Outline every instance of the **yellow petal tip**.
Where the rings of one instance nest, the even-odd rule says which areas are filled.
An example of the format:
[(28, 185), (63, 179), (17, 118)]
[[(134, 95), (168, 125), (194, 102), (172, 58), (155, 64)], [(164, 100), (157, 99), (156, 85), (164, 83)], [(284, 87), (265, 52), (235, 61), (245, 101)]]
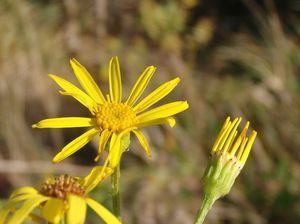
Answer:
[(34, 128), (38, 128), (38, 125), (36, 124), (34, 124), (30, 127)]
[(60, 162), (60, 161), (59, 157), (58, 159), (56, 155), (52, 160), (52, 163), (56, 164), (56, 163)]
[(70, 63), (76, 63), (78, 61), (74, 58), (71, 58), (70, 61)]
[(56, 75), (49, 73), (48, 76), (53, 79), (57, 76)]
[(76, 58), (71, 58), (70, 61), (71, 67), (74, 68), (74, 66), (78, 66), (77, 67), (81, 65), (78, 60), (74, 59)]
[[(255, 139), (257, 135), (257, 132), (256, 131), (252, 131), (250, 138), (253, 137), (251, 138)], [(254, 140), (253, 139), (253, 141), (254, 141)]]
[(57, 91), (62, 95), (68, 95), (67, 92), (61, 90)]
[(171, 119), (173, 120), (169, 120), (169, 125), (172, 129), (174, 127), (176, 123), (175, 119)]
[(149, 69), (155, 70), (158, 69), (154, 66), (153, 65), (149, 66)]
[(110, 61), (110, 63), (114, 63), (113, 62), (115, 63), (119, 61), (117, 56), (113, 56)]
[(187, 101), (183, 101), (184, 107), (186, 107), (187, 110), (189, 107), (189, 105)]
[(178, 77), (177, 77), (173, 79), (173, 82), (175, 86), (179, 85), (177, 84), (182, 80)]
[(98, 162), (99, 161), (101, 156), (99, 155), (97, 155), (94, 160), (94, 162)]

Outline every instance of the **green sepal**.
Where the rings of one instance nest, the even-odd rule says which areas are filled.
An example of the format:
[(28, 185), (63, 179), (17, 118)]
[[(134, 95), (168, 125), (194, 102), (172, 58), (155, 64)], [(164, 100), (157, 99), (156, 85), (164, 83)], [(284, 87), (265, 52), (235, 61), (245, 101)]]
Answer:
[(215, 200), (228, 194), (234, 182), (240, 171), (239, 162), (231, 159), (226, 158), (222, 155), (212, 155), (210, 159), (206, 170), (203, 177), (203, 181), (204, 193), (210, 198), (215, 201)]

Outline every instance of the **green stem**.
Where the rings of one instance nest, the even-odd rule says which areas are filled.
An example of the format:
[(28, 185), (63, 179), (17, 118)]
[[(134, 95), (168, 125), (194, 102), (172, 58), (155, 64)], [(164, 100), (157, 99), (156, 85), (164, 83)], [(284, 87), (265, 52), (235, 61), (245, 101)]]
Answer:
[(196, 221), (195, 219), (195, 224), (201, 224), (203, 223), (206, 216), (208, 212), (211, 208), (215, 200), (213, 198), (206, 195), (205, 195), (203, 200), (202, 205), (197, 214)]
[(120, 220), (121, 220), (121, 212), (120, 195), (120, 166), (118, 165), (115, 169), (115, 170), (111, 177), (112, 195), (112, 200), (113, 212), (116, 217)]

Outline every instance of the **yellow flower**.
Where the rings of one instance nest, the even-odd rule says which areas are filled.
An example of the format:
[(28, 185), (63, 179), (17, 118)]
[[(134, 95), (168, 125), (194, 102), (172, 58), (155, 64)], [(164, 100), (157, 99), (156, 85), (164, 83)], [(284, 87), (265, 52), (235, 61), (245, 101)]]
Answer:
[(139, 129), (147, 126), (168, 123), (172, 128), (175, 124), (175, 120), (172, 116), (187, 109), (188, 105), (186, 101), (178, 101), (170, 103), (147, 110), (153, 105), (172, 91), (179, 83), (180, 79), (176, 78), (161, 85), (142, 100), (138, 101), (143, 92), (150, 80), (156, 68), (152, 66), (147, 67), (137, 80), (126, 100), (122, 102), (122, 87), (120, 70), (118, 58), (114, 57), (110, 60), (109, 69), (109, 93), (105, 97), (87, 70), (75, 59), (70, 60), (71, 65), (78, 80), (85, 92), (80, 89), (71, 83), (55, 75), (49, 75), (63, 90), (60, 93), (64, 95), (70, 95), (90, 110), (91, 116), (87, 118), (85, 117), (74, 117), (52, 118), (43, 120), (32, 126), (34, 128), (62, 128), (85, 127), (93, 127), (68, 144), (53, 158), (53, 162), (59, 162), (77, 151), (93, 139), (96, 135), (100, 135), (98, 155), (95, 160), (99, 159), (109, 141), (109, 155), (106, 161), (112, 169), (117, 166), (120, 160), (121, 155), (130, 138), (129, 134), (133, 132), (143, 147), (147, 155), (151, 157), (151, 151), (146, 138)]
[(242, 119), (243, 118), (237, 118), (230, 122), (230, 117), (228, 117), (225, 122), (213, 146), (211, 153), (211, 157), (208, 164), (207, 168), (203, 177), (203, 181), (204, 191), (207, 197), (213, 198), (215, 200), (229, 193), (230, 190), (236, 178), (239, 174), (245, 163), (247, 159), (257, 134), (257, 131), (253, 131), (248, 139), (247, 135), (247, 130), (249, 126), (250, 122), (247, 122), (244, 128), (238, 137), (236, 138), (238, 132), (237, 129)]
[[(72, 177), (68, 175), (64, 175), (54, 178), (47, 179), (43, 184), (40, 190), (38, 190), (32, 187), (22, 187), (14, 191), (11, 195), (8, 202), (0, 211), (0, 223), (15, 224), (22, 223), (25, 219), (30, 217), (34, 220), (45, 220), (54, 224), (59, 223), (64, 216), (66, 219), (66, 224), (83, 224), (86, 216), (86, 207), (88, 206), (98, 214), (106, 223), (113, 224), (121, 224), (121, 222), (103, 206), (91, 198), (87, 196), (87, 193), (93, 189), (97, 184), (112, 173), (112, 169), (106, 167), (103, 173), (103, 166), (94, 168), (85, 178)], [(37, 208), (41, 208), (41, 213), (32, 213)], [(99, 175), (101, 172), (104, 175)]]

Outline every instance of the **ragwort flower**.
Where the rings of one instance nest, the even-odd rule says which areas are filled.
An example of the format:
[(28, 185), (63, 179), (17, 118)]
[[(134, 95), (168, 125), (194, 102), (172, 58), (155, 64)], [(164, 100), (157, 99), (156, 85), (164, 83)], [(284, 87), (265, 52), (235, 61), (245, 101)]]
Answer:
[(93, 127), (68, 144), (53, 158), (53, 162), (59, 162), (77, 151), (93, 139), (96, 135), (100, 135), (98, 155), (95, 160), (99, 159), (109, 141), (109, 155), (106, 161), (112, 169), (117, 166), (123, 151), (129, 143), (130, 133), (134, 133), (148, 156), (151, 156), (151, 151), (147, 140), (139, 129), (148, 126), (167, 123), (172, 127), (175, 125), (175, 120), (172, 116), (187, 109), (188, 105), (186, 101), (178, 101), (170, 103), (147, 110), (153, 105), (172, 91), (179, 83), (180, 79), (176, 78), (161, 85), (142, 100), (138, 101), (150, 80), (156, 68), (152, 66), (147, 67), (137, 80), (126, 100), (122, 102), (122, 87), (120, 70), (118, 58), (114, 57), (110, 60), (109, 69), (109, 93), (105, 97), (87, 70), (75, 59), (70, 60), (71, 65), (78, 80), (85, 92), (69, 82), (60, 77), (53, 75), (49, 76), (63, 89), (60, 93), (64, 95), (70, 95), (90, 110), (91, 116), (87, 118), (85, 117), (72, 117), (52, 118), (43, 120), (32, 126), (34, 128), (62, 128), (85, 127)]
[(247, 132), (250, 123), (246, 122), (244, 129), (241, 132), (238, 137), (236, 137), (238, 133), (237, 129), (242, 119), (241, 118), (237, 118), (232, 121), (228, 116), (215, 142), (211, 151), (211, 155), (205, 172), (203, 176), (203, 190), (204, 196), (201, 208), (200, 208), (195, 221), (195, 224), (202, 224), (208, 211), (209, 211), (216, 200), (228, 194), (232, 187), (237, 177), (245, 164), (257, 134), (257, 131), (252, 131), (250, 137), (247, 137)]
[[(121, 224), (121, 222), (103, 206), (87, 195), (98, 183), (111, 174), (113, 170), (107, 167), (103, 172), (103, 167), (95, 167), (85, 178), (81, 178), (64, 175), (54, 178), (47, 179), (42, 185), (41, 189), (39, 190), (32, 187), (22, 187), (14, 191), (11, 195), (8, 202), (0, 211), (0, 223), (15, 224), (22, 223), (25, 219), (30, 218), (33, 220), (45, 220), (55, 224), (60, 222), (64, 217), (66, 220), (66, 224), (83, 224), (85, 220), (87, 206), (91, 207), (107, 224)], [(42, 209), (39, 213), (34, 211), (38, 209)], [(99, 175), (101, 173), (104, 175)]]
[(230, 117), (228, 117), (225, 122), (215, 142), (211, 152), (211, 157), (208, 164), (206, 171), (203, 178), (203, 182), (205, 194), (209, 195), (217, 199), (229, 193), (230, 190), (236, 178), (245, 164), (257, 134), (257, 131), (253, 131), (248, 139), (247, 135), (247, 131), (250, 123), (248, 121), (238, 137), (236, 137), (238, 132), (237, 129), (242, 119), (243, 118), (237, 118), (230, 122)]

